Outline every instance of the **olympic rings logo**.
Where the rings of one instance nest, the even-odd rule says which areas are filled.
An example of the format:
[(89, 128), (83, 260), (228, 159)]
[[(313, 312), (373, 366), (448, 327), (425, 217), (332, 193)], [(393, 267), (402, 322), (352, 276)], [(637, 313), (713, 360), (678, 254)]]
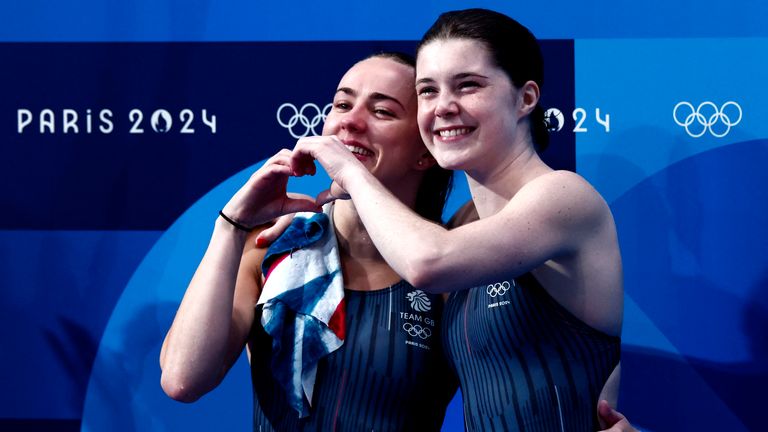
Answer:
[[(689, 102), (684, 101), (676, 104), (673, 110), (673, 120), (680, 126), (684, 127), (689, 136), (696, 138), (700, 137), (708, 131), (715, 137), (719, 138), (723, 137), (729, 133), (731, 128), (739, 124), (742, 118), (742, 109), (739, 104), (733, 101), (728, 101), (718, 108), (716, 104), (710, 101), (703, 102), (696, 108)], [(725, 126), (716, 129), (723, 129), (718, 131), (712, 127), (721, 122)], [(737, 117), (734, 121), (730, 116), (737, 113)], [(734, 107), (728, 110), (731, 115), (726, 114), (726, 110), (730, 107)]]
[(416, 337), (420, 337), (421, 339), (425, 339), (429, 338), (432, 334), (431, 329), (425, 326), (417, 325), (419, 324), (414, 325), (408, 322), (405, 322), (402, 327), (410, 336)]
[(510, 283), (507, 281), (499, 283), (489, 284), (486, 289), (487, 294), (493, 297), (501, 296), (505, 294), (511, 287)]
[[(288, 129), (293, 138), (298, 139), (309, 135), (314, 136), (319, 135), (315, 128), (322, 122), (324, 122), (333, 105), (331, 102), (322, 109), (317, 105), (313, 103), (306, 103), (299, 109), (294, 105), (290, 103), (284, 103), (278, 108), (276, 117), (279, 124), (283, 127)], [(287, 121), (284, 120), (284, 109), (291, 114)], [(303, 128), (303, 132), (299, 134), (293, 128), (300, 124), (299, 132)]]

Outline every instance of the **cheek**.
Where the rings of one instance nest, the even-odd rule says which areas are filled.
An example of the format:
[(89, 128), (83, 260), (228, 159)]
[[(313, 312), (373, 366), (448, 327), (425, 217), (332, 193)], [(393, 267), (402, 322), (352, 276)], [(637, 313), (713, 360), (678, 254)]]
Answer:
[(432, 122), (432, 117), (430, 112), (426, 109), (419, 109), (417, 115), (417, 122), (419, 130), (423, 139), (427, 141), (429, 136), (431, 136)]
[(329, 114), (326, 118), (323, 127), (322, 131), (322, 135), (332, 135), (336, 134), (339, 130), (339, 122), (337, 118), (333, 114)]

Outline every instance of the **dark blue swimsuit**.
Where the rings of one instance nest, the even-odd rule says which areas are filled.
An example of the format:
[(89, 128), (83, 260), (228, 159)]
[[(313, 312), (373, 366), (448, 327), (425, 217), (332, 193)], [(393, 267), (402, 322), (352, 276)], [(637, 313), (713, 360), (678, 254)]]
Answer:
[(443, 343), (452, 366), (458, 375), (464, 401), (465, 422), (467, 430), (498, 431), (598, 431), (596, 408), (599, 395), (607, 379), (620, 360), (620, 339), (594, 329), (572, 315), (551, 297), (532, 275), (527, 274), (512, 281), (501, 282), (452, 293), (446, 305), (443, 320)]
[(258, 312), (252, 332), (252, 350), (251, 367), (254, 390), (254, 431), (440, 431), (446, 408), (457, 387), (457, 382), (443, 355), (440, 332), (443, 301), (439, 295), (426, 294), (403, 281), (386, 289), (367, 292), (346, 290), (346, 335), (344, 345), (319, 363), (310, 416), (302, 419), (287, 405), (285, 394), (270, 372), (271, 339), (262, 329)]

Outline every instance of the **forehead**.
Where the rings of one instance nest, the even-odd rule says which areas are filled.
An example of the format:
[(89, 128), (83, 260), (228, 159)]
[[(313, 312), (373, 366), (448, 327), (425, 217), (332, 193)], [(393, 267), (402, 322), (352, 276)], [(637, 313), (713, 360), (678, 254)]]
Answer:
[(446, 74), (451, 75), (470, 72), (481, 73), (486, 76), (491, 72), (496, 72), (500, 71), (493, 61), (487, 47), (482, 42), (470, 39), (458, 38), (435, 40), (423, 46), (418, 53), (416, 74), (418, 79), (435, 77)]
[(404, 103), (415, 96), (414, 83), (414, 69), (409, 66), (384, 58), (372, 58), (361, 61), (348, 70), (339, 83), (339, 88), (348, 88), (352, 90), (359, 96), (376, 93), (387, 95), (395, 98)]

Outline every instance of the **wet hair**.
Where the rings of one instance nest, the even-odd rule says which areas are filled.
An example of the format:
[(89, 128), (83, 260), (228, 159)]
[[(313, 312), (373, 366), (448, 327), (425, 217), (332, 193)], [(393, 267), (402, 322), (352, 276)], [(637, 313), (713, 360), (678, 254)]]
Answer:
[[(441, 167), (437, 164), (435, 164), (425, 171), (418, 189), (414, 210), (421, 216), (429, 220), (442, 224), (442, 217), (446, 201), (453, 185), (453, 171), (447, 170)], [(365, 59), (380, 58), (388, 59), (415, 69), (415, 58), (409, 54), (393, 51), (385, 51), (371, 54)]]
[(401, 52), (395, 51), (382, 51), (370, 55), (364, 59), (381, 58), (388, 59), (404, 65), (409, 66), (415, 69), (416, 62), (415, 57), (409, 54)]
[[(478, 41), (485, 45), (497, 66), (505, 72), (515, 87), (520, 88), (528, 81), (534, 81), (541, 89), (543, 85), (543, 57), (538, 43), (534, 35), (524, 26), (515, 20), (503, 14), (485, 9), (476, 8), (442, 13), (436, 21), (425, 33), (417, 48), (417, 55), (421, 48), (433, 41), (453, 39), (469, 39)], [(533, 142), (539, 152), (544, 151), (549, 144), (549, 137), (542, 107), (538, 103), (529, 116), (529, 121)]]

